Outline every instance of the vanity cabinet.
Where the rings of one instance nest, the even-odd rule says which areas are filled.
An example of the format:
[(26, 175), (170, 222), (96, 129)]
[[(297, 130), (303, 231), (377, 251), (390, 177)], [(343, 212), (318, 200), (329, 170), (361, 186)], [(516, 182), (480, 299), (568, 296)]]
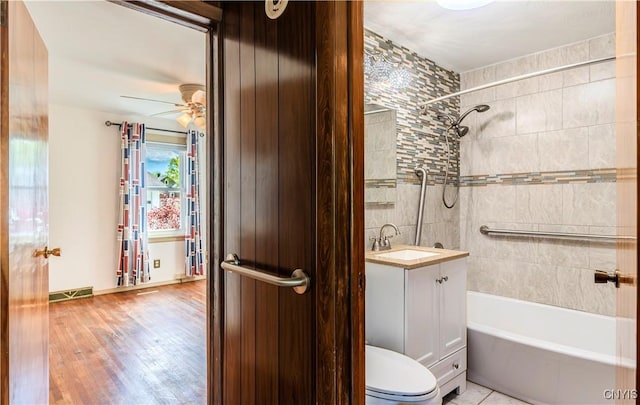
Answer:
[(457, 259), (411, 269), (407, 269), (376, 263), (366, 262), (366, 338), (369, 344), (403, 353), (429, 368), (436, 377), (444, 395), (459, 386), (462, 392), (466, 387), (466, 258)]

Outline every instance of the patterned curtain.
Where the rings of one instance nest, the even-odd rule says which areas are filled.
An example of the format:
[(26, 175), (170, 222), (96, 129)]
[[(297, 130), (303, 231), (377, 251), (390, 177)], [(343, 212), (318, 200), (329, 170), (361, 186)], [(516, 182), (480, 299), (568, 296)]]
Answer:
[(186, 222), (187, 226), (185, 238), (186, 248), (185, 275), (189, 276), (204, 275), (203, 243), (202, 238), (200, 218), (200, 203), (199, 180), (198, 157), (198, 144), (199, 132), (190, 129), (187, 136), (187, 154), (185, 163), (186, 179)]
[(145, 161), (146, 149), (145, 128), (144, 124), (123, 122), (121, 129), (121, 165), (119, 222), (118, 227), (119, 257), (117, 273), (117, 286), (136, 285), (150, 280), (149, 261), (147, 243), (146, 220), (146, 197), (145, 182), (146, 178)]

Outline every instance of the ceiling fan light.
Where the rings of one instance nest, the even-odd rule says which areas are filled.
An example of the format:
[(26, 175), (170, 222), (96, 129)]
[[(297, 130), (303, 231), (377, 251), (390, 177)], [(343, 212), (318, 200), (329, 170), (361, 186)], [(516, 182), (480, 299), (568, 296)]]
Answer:
[(198, 90), (193, 93), (191, 100), (192, 102), (197, 104), (206, 105), (206, 94), (203, 90)]
[(206, 121), (205, 117), (201, 116), (199, 116), (194, 119), (194, 124), (197, 126), (202, 129), (205, 129), (206, 125)]
[(192, 117), (190, 114), (184, 113), (184, 114), (177, 118), (178, 123), (179, 123), (184, 127), (186, 128), (191, 123)]

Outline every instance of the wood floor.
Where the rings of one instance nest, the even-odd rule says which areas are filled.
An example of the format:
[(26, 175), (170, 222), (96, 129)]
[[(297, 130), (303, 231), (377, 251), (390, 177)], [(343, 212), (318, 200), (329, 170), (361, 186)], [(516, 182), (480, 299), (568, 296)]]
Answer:
[(205, 304), (206, 280), (199, 281), (50, 304), (50, 404), (204, 404), (206, 400), (206, 308)]

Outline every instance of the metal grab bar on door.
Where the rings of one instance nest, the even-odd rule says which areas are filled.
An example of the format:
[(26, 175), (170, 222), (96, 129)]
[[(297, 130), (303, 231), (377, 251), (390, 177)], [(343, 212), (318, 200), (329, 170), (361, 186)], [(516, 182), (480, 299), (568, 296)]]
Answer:
[(309, 289), (311, 280), (307, 274), (301, 269), (295, 269), (290, 277), (281, 277), (269, 274), (261, 270), (244, 267), (240, 265), (240, 260), (236, 254), (232, 253), (226, 256), (226, 260), (221, 263), (221, 267), (225, 270), (234, 272), (242, 275), (248, 277), (274, 285), (282, 287), (292, 287), (296, 293), (303, 294)]
[(571, 239), (593, 241), (610, 242), (614, 242), (618, 240), (636, 240), (635, 237), (627, 236), (601, 235), (557, 232), (528, 231), (500, 229), (491, 229), (485, 225), (480, 227), (480, 232), (485, 235), (491, 236), (492, 234), (501, 235), (508, 235), (525, 236), (549, 238)]

